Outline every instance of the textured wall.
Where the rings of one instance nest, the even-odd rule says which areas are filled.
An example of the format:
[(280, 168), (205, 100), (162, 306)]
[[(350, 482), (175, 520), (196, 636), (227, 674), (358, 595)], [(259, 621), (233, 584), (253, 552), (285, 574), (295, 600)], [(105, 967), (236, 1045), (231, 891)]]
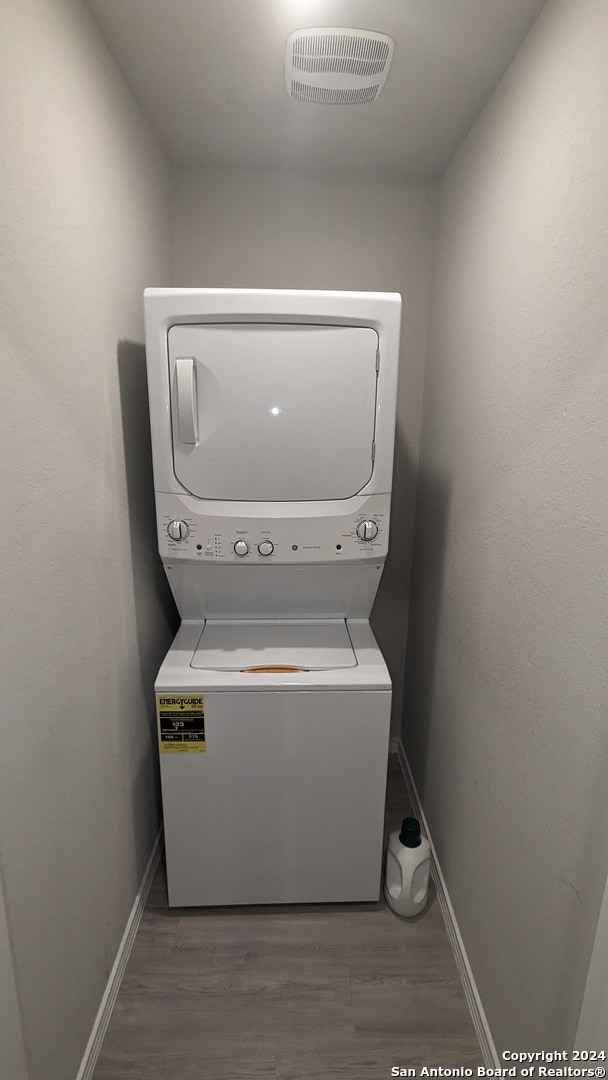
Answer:
[(3, 488), (2, 752), (0, 756), (0, 843), (7, 914), (31, 1080), (64, 1080), (75, 1075), (157, 829), (152, 686), (155, 667), (167, 639), (166, 596), (157, 572), (143, 359), (141, 289), (168, 281), (166, 169), (149, 132), (83, 8), (73, 0), (22, 0), (5, 11), (0, 38), (0, 144), (0, 327)]
[(608, 456), (608, 229), (608, 7), (603, 0), (554, 0), (548, 3), (501, 84), (448, 169), (442, 187), (437, 273), (424, 409), (411, 632), (403, 738), (415, 772), (460, 925), (496, 1041), (502, 1047), (538, 1049), (572, 1045), (608, 860), (608, 500), (605, 481)]
[(435, 216), (435, 189), (433, 185), (362, 182), (290, 172), (177, 169), (174, 184), (174, 253), (176, 285), (190, 286), (398, 291), (403, 297), (402, 334), (391, 547), (372, 622), (391, 671), (394, 689), (393, 735), (399, 731), (409, 592), (414, 496), (430, 294)]

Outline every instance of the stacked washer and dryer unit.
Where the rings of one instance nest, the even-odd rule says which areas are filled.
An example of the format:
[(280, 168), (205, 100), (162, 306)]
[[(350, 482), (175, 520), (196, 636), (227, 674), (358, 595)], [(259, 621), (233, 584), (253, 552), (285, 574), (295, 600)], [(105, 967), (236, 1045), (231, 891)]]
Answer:
[(388, 547), (401, 300), (397, 294), (215, 289), (148, 289), (145, 293), (146, 341), (159, 552), (183, 622), (158, 674), (156, 692), (169, 899), (171, 906), (373, 901), (379, 899), (391, 693), (390, 677), (368, 623)]

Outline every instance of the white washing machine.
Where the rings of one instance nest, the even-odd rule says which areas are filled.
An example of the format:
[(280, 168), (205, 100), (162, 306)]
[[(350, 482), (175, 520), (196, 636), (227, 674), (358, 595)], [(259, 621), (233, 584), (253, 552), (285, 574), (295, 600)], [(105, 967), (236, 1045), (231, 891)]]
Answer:
[(388, 548), (400, 310), (399, 295), (255, 290), (148, 289), (145, 294), (146, 338), (159, 551), (183, 621), (155, 682), (170, 905), (178, 906), (370, 901), (379, 898), (391, 692), (389, 673), (367, 623)]

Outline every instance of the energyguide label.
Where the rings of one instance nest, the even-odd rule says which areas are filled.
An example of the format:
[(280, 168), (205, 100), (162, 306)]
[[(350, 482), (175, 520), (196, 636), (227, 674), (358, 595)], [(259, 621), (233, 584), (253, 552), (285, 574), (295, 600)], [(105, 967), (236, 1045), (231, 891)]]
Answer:
[(164, 694), (156, 694), (156, 708), (158, 724), (160, 753), (200, 753), (206, 751), (205, 726), (205, 709), (204, 696), (193, 694), (168, 693)]

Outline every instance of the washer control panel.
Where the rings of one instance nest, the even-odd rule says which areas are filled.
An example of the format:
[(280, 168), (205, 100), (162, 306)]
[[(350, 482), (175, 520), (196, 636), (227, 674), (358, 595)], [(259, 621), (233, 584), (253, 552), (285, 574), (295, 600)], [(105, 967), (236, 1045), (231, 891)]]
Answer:
[(359, 513), (350, 512), (315, 516), (294, 515), (275, 519), (215, 515), (203, 513), (204, 505), (191, 498), (157, 492), (159, 550), (163, 559), (177, 561), (272, 565), (383, 559), (387, 554), (390, 502), (390, 496), (377, 494), (361, 499)]

